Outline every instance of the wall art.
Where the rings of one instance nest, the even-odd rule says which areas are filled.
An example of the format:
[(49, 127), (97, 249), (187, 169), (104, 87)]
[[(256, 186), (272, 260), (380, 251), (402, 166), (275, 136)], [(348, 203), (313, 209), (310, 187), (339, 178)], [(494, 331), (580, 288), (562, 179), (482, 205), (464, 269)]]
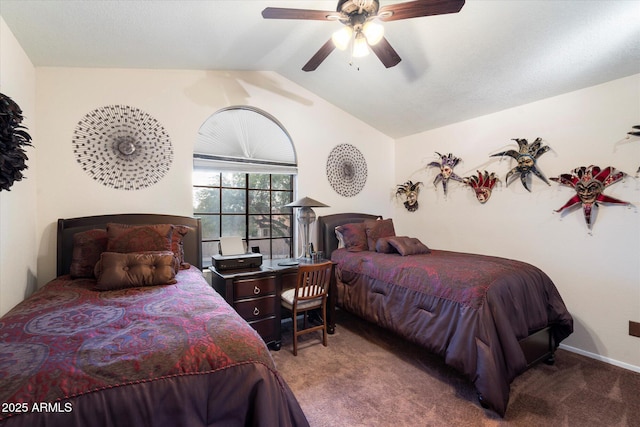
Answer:
[(354, 146), (350, 144), (340, 144), (333, 148), (328, 157), (326, 167), (326, 171), (329, 182), (335, 191), (339, 194), (346, 197), (351, 197), (357, 195), (365, 185), (367, 177), (367, 165), (364, 157), (360, 151)]
[(125, 105), (109, 105), (91, 111), (80, 120), (75, 129), (72, 142), (75, 158), (85, 172), (95, 180), (106, 186), (116, 189), (136, 190), (151, 186), (164, 177), (169, 170), (173, 160), (173, 150), (169, 136), (162, 125), (154, 118), (140, 109)]
[(477, 171), (477, 176), (464, 177), (464, 183), (471, 187), (474, 190), (477, 200), (482, 204), (486, 203), (490, 197), (494, 187), (500, 180), (496, 176), (494, 172), (490, 173), (485, 170), (483, 173)]
[(23, 118), (21, 108), (9, 97), (0, 92), (0, 191), (5, 190), (9, 192), (15, 181), (19, 181), (24, 178), (23, 171), (28, 168), (26, 162), (28, 158), (25, 151), (25, 147), (32, 146), (31, 142), (32, 138), (27, 132), (26, 127), (21, 125)]
[[(633, 130), (626, 133), (629, 135), (637, 137), (640, 137), (640, 125), (636, 125), (632, 126), (632, 128)], [(640, 177), (640, 168), (639, 166), (636, 172), (636, 177)]]
[(517, 165), (507, 173), (505, 180), (507, 187), (511, 181), (510, 179), (519, 176), (524, 187), (527, 191), (531, 191), (527, 183), (528, 178), (532, 172), (550, 186), (549, 182), (542, 172), (538, 169), (537, 160), (540, 156), (550, 150), (550, 146), (543, 146), (541, 138), (537, 138), (530, 146), (527, 139), (511, 139), (517, 142), (518, 146), (518, 150), (511, 150), (505, 151), (491, 155), (491, 157), (506, 156), (511, 157), (517, 161)]
[(603, 194), (605, 188), (619, 181), (624, 178), (625, 173), (617, 170), (610, 166), (603, 169), (597, 166), (591, 165), (587, 167), (582, 166), (574, 169), (568, 174), (563, 174), (556, 178), (549, 178), (552, 180), (571, 187), (575, 189), (576, 195), (555, 212), (560, 212), (568, 208), (581, 204), (588, 229), (592, 229), (592, 224), (591, 220), (593, 206), (599, 206), (598, 202), (616, 204), (629, 205), (629, 203)]
[(408, 211), (413, 212), (417, 210), (419, 206), (418, 202), (418, 198), (420, 186), (422, 186), (422, 182), (418, 182), (414, 183), (410, 180), (402, 184), (397, 185), (396, 197), (404, 197), (404, 206)]
[(432, 183), (437, 187), (438, 182), (442, 182), (443, 190), (446, 197), (447, 194), (447, 185), (449, 180), (452, 179), (456, 181), (463, 182), (463, 179), (454, 172), (453, 169), (461, 160), (460, 158), (454, 156), (450, 153), (445, 156), (437, 152), (435, 153), (440, 157), (440, 161), (435, 161), (428, 164), (427, 167), (438, 167), (440, 171)]

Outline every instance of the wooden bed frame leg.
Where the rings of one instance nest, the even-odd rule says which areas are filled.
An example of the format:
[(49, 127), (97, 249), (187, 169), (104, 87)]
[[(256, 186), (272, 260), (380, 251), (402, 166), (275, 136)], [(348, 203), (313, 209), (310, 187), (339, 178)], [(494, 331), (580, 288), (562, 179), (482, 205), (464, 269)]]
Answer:
[(554, 365), (555, 361), (555, 354), (556, 353), (552, 352), (551, 353), (544, 361), (545, 364), (548, 365)]

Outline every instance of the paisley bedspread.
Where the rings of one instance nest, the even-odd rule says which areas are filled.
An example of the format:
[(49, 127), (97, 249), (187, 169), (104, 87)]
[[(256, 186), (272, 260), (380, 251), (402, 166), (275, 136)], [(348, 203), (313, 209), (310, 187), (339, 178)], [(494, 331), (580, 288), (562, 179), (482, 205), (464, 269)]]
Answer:
[(555, 347), (573, 331), (573, 320), (555, 286), (546, 274), (530, 264), (508, 259), (480, 255), (434, 250), (429, 254), (404, 256), (366, 251), (354, 252), (339, 249), (332, 252), (332, 260), (336, 262), (337, 292), (338, 305), (350, 312), (393, 331), (443, 357), (446, 363), (459, 371), (472, 381), (488, 406), (504, 417), (508, 402), (510, 385), (515, 377), (526, 369), (527, 363), (518, 341), (534, 332), (550, 325)]
[(259, 336), (207, 283), (198, 269), (193, 268), (177, 273), (178, 284), (107, 291), (94, 291), (94, 279), (78, 279), (62, 276), (49, 283), (0, 319), (0, 426), (82, 426), (141, 425), (194, 426), (225, 425), (304, 426), (308, 424), (293, 394), (278, 373), (268, 349)]

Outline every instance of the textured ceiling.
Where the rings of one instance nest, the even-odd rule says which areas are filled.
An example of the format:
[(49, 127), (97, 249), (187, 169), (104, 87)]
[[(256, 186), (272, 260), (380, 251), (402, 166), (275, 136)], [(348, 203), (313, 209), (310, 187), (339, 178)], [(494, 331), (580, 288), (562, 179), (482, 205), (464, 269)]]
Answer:
[[(335, 10), (337, 1), (276, 1), (102, 0), (68, 1), (0, 0), (0, 14), (35, 66), (46, 66), (275, 71), (391, 137), (398, 138), (634, 74), (640, 72), (640, 1), (468, 0), (459, 13), (410, 19), (385, 23), (386, 37), (403, 60), (396, 66), (387, 70), (373, 54), (350, 66), (349, 53), (336, 50), (312, 73), (300, 69), (341, 24), (335, 22), (262, 19), (261, 12), (267, 6), (327, 10)], [(380, 0), (383, 6), (402, 2)]]

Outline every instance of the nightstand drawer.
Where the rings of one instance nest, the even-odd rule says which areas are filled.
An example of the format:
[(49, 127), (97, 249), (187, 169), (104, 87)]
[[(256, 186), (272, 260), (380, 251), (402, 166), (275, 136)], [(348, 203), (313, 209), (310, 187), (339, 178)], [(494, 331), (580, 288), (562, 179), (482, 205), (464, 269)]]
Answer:
[(243, 279), (235, 280), (233, 285), (234, 289), (233, 295), (235, 300), (238, 300), (243, 298), (258, 297), (275, 294), (276, 290), (276, 279), (274, 275), (270, 277), (262, 278)]
[(275, 340), (279, 340), (280, 332), (280, 326), (279, 322), (276, 322), (276, 317), (271, 317), (261, 320), (249, 322), (249, 323), (258, 333), (262, 337), (265, 342), (269, 342)]
[(276, 296), (267, 296), (267, 297), (238, 301), (234, 303), (234, 307), (239, 314), (246, 320), (250, 322), (254, 320), (276, 315)]

